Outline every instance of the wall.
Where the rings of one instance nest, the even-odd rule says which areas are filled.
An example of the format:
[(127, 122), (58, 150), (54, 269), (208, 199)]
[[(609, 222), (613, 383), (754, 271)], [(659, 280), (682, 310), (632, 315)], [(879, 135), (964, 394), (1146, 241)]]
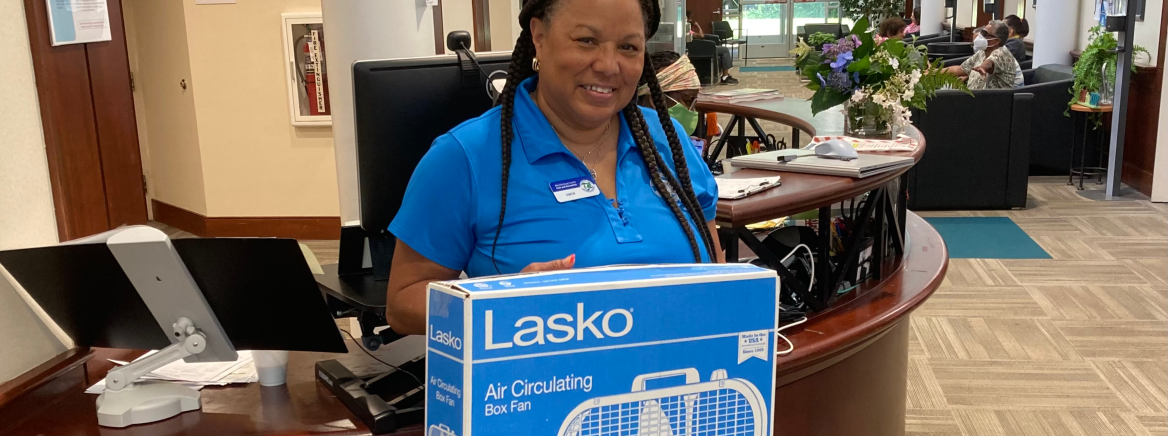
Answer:
[[(320, 0), (243, 1), (230, 5), (196, 5), (194, 0), (183, 0), (196, 112), (206, 194), (207, 216), (216, 217), (291, 216), (339, 216), (339, 206), (331, 127), (294, 127), (290, 124), (281, 28), (281, 12), (320, 12)], [(348, 66), (331, 64), (332, 73), (345, 75)]]
[(517, 32), (513, 32), (512, 26), (518, 26), (517, 12), (512, 16), (513, 4), (517, 7), (520, 0), (489, 0), (489, 11), (491, 30), (492, 51), (512, 51), (517, 37)]
[(973, 26), (976, 19), (975, 12), (975, 7), (977, 0), (957, 0), (957, 25), (959, 28)]
[[(183, 4), (177, 1), (123, 0), (123, 6), (131, 71), (135, 79), (135, 98), (137, 106), (140, 145), (147, 148), (142, 157), (150, 171), (147, 176), (149, 195), (166, 203), (204, 215), (208, 212), (204, 180), (203, 159), (196, 117), (194, 94), (200, 91), (192, 79)], [(186, 81), (188, 88), (184, 91), (179, 85), (180, 81)]]
[[(0, 250), (52, 244), (58, 241), (44, 140), (23, 6), (20, 1), (0, 1), (0, 39), (6, 42), (0, 46), (0, 76), (4, 77), (3, 92), (6, 104), (0, 106), (0, 131), (5, 136), (0, 151), (4, 157), (0, 161), (0, 232)], [(43, 313), (29, 305), (27, 294), (15, 284), (8, 273), (0, 267), (0, 351), (0, 383), (10, 380), (66, 350), (66, 345), (57, 337), (51, 322), (46, 322)]]
[[(1142, 46), (1150, 52), (1152, 59), (1142, 56), (1137, 59), (1137, 65), (1154, 66), (1158, 65), (1157, 53), (1159, 42), (1160, 23), (1162, 11), (1163, 0), (1148, 0), (1145, 9), (1145, 21), (1136, 21), (1134, 40), (1135, 44)], [(1089, 30), (1092, 26), (1097, 25), (1095, 10), (1096, 0), (1080, 0), (1079, 28), (1077, 49), (1081, 50), (1088, 44)]]
[[(459, 30), (463, 30), (469, 32), (472, 38), (472, 48), (473, 50), (474, 32), (474, 19), (472, 5), (472, 0), (441, 0), (444, 44), (445, 50), (445, 36), (454, 31)], [(451, 53), (448, 49), (445, 53)]]

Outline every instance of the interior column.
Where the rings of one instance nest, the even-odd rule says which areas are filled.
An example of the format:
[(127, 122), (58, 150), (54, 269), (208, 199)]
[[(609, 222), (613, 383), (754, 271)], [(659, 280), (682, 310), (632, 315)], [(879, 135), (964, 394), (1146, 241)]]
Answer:
[(1058, 2), (1047, 1), (1038, 3), (1035, 10), (1036, 18), (1033, 22), (1042, 24), (1031, 27), (1034, 41), (1033, 56), (1033, 65), (1038, 66), (1050, 64), (1071, 65), (1070, 53), (1078, 40), (1077, 33), (1079, 27), (1078, 18), (1078, 8), (1065, 5)]
[(357, 159), (355, 145), (355, 132), (351, 66), (354, 61), (429, 56), (435, 55), (435, 39), (432, 7), (427, 2), (410, 0), (321, 0), (324, 26), (326, 30), (328, 63), (334, 73), (329, 75), (329, 93), (332, 112), (332, 127), (336, 160), (342, 226), (360, 220)]

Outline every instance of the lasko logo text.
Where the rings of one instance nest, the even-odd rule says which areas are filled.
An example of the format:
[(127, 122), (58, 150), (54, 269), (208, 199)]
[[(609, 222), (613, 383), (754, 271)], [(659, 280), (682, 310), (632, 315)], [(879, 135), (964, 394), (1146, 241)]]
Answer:
[[(573, 340), (582, 341), (589, 335), (597, 339), (608, 337), (622, 337), (629, 333), (633, 326), (633, 317), (630, 309), (617, 308), (606, 312), (596, 311), (586, 317), (584, 303), (577, 303), (575, 318), (570, 313), (557, 313), (545, 319), (535, 316), (522, 317), (514, 323), (514, 327), (521, 329), (515, 333), (511, 342), (495, 342), (493, 337), (494, 329), (494, 315), (492, 310), (485, 311), (485, 349), (489, 350), (545, 344), (546, 342), (563, 343)], [(623, 326), (618, 322), (612, 322), (615, 317), (623, 318)], [(614, 325), (620, 327), (619, 331), (612, 330)], [(545, 327), (553, 332), (545, 332)]]
[(462, 340), (449, 332), (444, 332), (439, 330), (435, 330), (431, 324), (429, 336), (431, 340), (458, 350), (462, 350)]

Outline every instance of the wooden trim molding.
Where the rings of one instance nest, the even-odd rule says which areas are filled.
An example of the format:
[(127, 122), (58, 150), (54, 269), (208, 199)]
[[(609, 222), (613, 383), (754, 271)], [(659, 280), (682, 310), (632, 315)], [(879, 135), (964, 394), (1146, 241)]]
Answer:
[(486, 52), (491, 51), (491, 30), (490, 23), (489, 4), (488, 0), (472, 0), (473, 25), (474, 37), (474, 50), (477, 52)]
[(152, 204), (155, 220), (201, 237), (271, 237), (318, 240), (339, 240), (341, 224), (339, 217), (209, 217), (153, 199)]
[(0, 434), (4, 434), (43, 408), (56, 402), (59, 397), (73, 393), (77, 390), (85, 388), (85, 372), (83, 366), (94, 356), (89, 348), (73, 348), (62, 353), (13, 379), (0, 385)]

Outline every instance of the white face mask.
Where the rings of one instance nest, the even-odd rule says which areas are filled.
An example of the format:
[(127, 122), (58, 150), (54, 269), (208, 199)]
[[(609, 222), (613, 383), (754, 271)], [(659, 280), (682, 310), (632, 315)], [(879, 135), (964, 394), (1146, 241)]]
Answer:
[(988, 46), (988, 40), (980, 34), (975, 37), (973, 44), (973, 48), (975, 52), (979, 52), (985, 50)]

